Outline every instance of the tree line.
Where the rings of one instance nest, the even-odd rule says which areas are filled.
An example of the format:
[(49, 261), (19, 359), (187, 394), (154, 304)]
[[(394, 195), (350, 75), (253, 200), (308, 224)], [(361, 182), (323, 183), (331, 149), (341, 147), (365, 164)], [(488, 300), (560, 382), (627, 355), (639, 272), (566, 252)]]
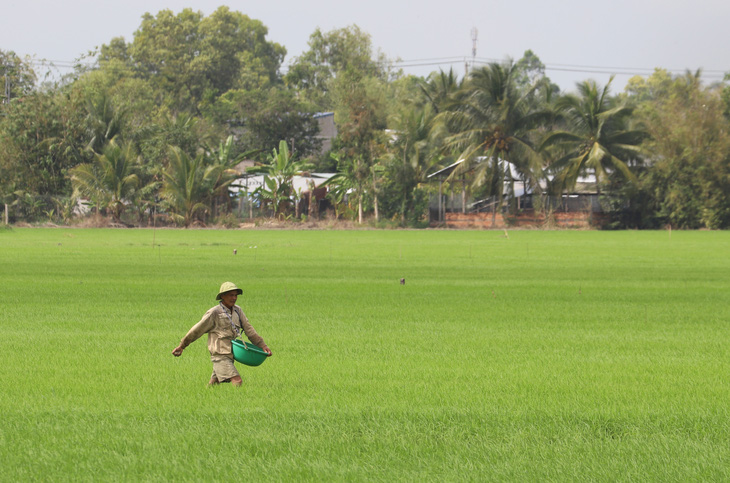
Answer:
[[(531, 50), (519, 60), (473, 66), (465, 77), (439, 70), (424, 78), (405, 74), (372, 47), (369, 35), (355, 26), (323, 32), (318, 28), (309, 38), (308, 49), (283, 71), (286, 48), (268, 39), (268, 29), (259, 21), (223, 6), (207, 17), (190, 9), (145, 14), (131, 41), (115, 37), (92, 54), (93, 67), (79, 65), (73, 73), (52, 84), (39, 82), (30, 62), (8, 51), (0, 51), (6, 83), (0, 114), (0, 200), (12, 220), (70, 222), (82, 198), (91, 212), (128, 225), (148, 224), (162, 214), (171, 222), (184, 225), (234, 222), (236, 201), (228, 190), (239, 175), (234, 168), (242, 159), (254, 160), (265, 181), (252, 197), (274, 215), (300, 219), (302, 214), (290, 181), (297, 173), (332, 172), (327, 193), (336, 216), (363, 221), (367, 218), (412, 226), (424, 225), (433, 188), (428, 176), (459, 161), (442, 186), (447, 190), (466, 191), (470, 198), (488, 200), (496, 211), (520, 212), (518, 183), (524, 187), (536, 210), (549, 215), (554, 197), (573, 192), (582, 176), (594, 176), (602, 204), (613, 228), (726, 228), (730, 226), (730, 85), (703, 85), (699, 71), (676, 76), (660, 68), (647, 78), (634, 77), (619, 94), (591, 79), (578, 83), (572, 91), (562, 92), (545, 74), (545, 67)], [(329, 152), (322, 152), (315, 113), (334, 112), (338, 133)], [(310, 197), (309, 216), (318, 215)]]

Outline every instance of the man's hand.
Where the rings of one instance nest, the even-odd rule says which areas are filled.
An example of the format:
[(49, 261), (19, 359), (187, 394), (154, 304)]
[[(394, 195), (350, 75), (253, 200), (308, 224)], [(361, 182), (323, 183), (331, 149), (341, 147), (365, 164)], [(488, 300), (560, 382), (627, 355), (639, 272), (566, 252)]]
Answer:
[(272, 354), (271, 350), (267, 347), (263, 349), (264, 351), (265, 353), (266, 351), (267, 357), (273, 356), (272, 355)]
[(184, 349), (182, 346), (183, 345), (180, 345), (173, 349), (172, 353), (175, 357), (179, 357), (182, 353)]

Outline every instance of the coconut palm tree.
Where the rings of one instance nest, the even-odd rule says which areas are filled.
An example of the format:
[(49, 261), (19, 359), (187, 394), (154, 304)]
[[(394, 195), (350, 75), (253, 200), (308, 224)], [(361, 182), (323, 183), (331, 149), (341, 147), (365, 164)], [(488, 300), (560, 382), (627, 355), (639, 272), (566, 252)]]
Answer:
[(345, 208), (349, 208), (350, 200), (347, 196), (351, 193), (356, 193), (356, 189), (358, 184), (356, 180), (349, 171), (341, 171), (336, 174), (325, 181), (322, 186), (328, 186), (327, 197), (331, 200), (335, 213), (336, 220), (345, 212)]
[(208, 212), (209, 206), (205, 203), (209, 198), (216, 174), (214, 170), (204, 168), (204, 157), (202, 153), (192, 157), (177, 147), (169, 147), (169, 165), (163, 172), (163, 185), (161, 193), (168, 203), (171, 209), (173, 218), (189, 227), (200, 213)]
[(132, 143), (128, 142), (120, 146), (114, 138), (105, 144), (100, 153), (95, 153), (93, 162), (82, 164), (70, 170), (72, 185), (74, 189), (74, 196), (81, 197), (89, 197), (98, 208), (109, 208), (115, 222), (121, 222), (121, 216), (131, 201), (139, 185), (139, 178), (135, 171), (138, 167), (139, 157)]
[(441, 70), (437, 73), (432, 73), (427, 79), (420, 82), (419, 87), (428, 104), (430, 105), (435, 113), (439, 112), (443, 109), (448, 108), (454, 101), (456, 95), (462, 87), (463, 81), (459, 80), (451, 68), (448, 73)]
[(335, 205), (336, 213), (338, 217), (340, 213), (337, 208), (340, 205), (347, 199), (348, 206), (352, 201), (349, 195), (353, 194), (357, 200), (358, 223), (362, 225), (364, 214), (364, 203), (366, 191), (371, 185), (373, 170), (373, 165), (366, 162), (362, 156), (343, 156), (339, 154), (331, 153), (330, 155), (337, 161), (338, 169), (338, 173), (327, 180), (324, 184), (329, 187), (329, 191), (328, 195)]
[(602, 88), (592, 79), (577, 84), (577, 94), (568, 94), (556, 100), (556, 109), (565, 128), (551, 132), (543, 140), (539, 150), (550, 154), (553, 159), (548, 170), (556, 175), (555, 180), (559, 189), (573, 189), (580, 174), (593, 173), (598, 184), (612, 174), (617, 173), (630, 181), (637, 181), (629, 166), (631, 161), (639, 159), (641, 155), (640, 143), (646, 138), (646, 131), (632, 128), (630, 116), (633, 109), (625, 104), (616, 102), (608, 96), (612, 79)]
[(442, 158), (433, 147), (431, 141), (431, 130), (436, 108), (430, 103), (422, 108), (405, 109), (393, 118), (395, 135), (388, 146), (388, 152), (385, 158), (388, 181), (396, 190), (400, 199), (400, 208), (401, 222), (405, 224), (409, 213), (413, 213), (416, 197), (416, 190), (420, 184), (425, 183), (428, 175)]
[(104, 146), (110, 141), (121, 134), (124, 112), (114, 105), (110, 96), (105, 90), (92, 96), (86, 103), (86, 107), (87, 113), (86, 120), (89, 132), (91, 138), (86, 148), (99, 154)]
[(458, 102), (450, 109), (437, 115), (437, 120), (445, 126), (451, 134), (445, 138), (445, 148), (450, 151), (457, 149), (464, 161), (451, 176), (455, 177), (473, 171), (473, 188), (484, 187), (487, 195), (496, 197), (498, 210), (503, 204), (504, 183), (508, 183), (510, 197), (514, 195), (513, 180), (508, 164), (513, 166), (522, 180), (533, 187), (537, 186), (542, 167), (542, 159), (534, 147), (535, 130), (551, 119), (551, 113), (546, 109), (537, 109), (534, 97), (541, 84), (535, 84), (523, 90), (518, 88), (514, 78), (518, 72), (512, 62), (494, 63), (473, 71), (464, 86)]

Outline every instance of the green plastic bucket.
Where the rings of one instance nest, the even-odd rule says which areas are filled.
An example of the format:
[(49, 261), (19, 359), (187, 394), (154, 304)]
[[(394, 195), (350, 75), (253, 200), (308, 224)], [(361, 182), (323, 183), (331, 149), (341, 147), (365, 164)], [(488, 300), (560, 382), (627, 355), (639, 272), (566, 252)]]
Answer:
[(250, 343), (246, 343), (241, 340), (235, 339), (232, 342), (232, 349), (234, 360), (245, 365), (252, 366), (257, 366), (262, 364), (267, 358), (267, 353), (258, 347)]

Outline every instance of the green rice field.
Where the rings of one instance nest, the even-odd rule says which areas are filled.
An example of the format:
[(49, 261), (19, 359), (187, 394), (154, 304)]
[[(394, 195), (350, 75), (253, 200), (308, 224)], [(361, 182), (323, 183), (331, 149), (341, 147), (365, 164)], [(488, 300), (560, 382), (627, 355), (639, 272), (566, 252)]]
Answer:
[[(472, 231), (432, 230), (189, 230), (0, 228), (0, 481), (642, 481), (730, 481), (730, 232)], [(260, 367), (239, 366), (244, 387), (206, 387), (212, 368), (204, 337), (191, 345), (179, 359), (170, 354), (184, 334), (213, 305), (220, 283), (231, 280), (244, 290), (237, 301), (274, 354)]]

